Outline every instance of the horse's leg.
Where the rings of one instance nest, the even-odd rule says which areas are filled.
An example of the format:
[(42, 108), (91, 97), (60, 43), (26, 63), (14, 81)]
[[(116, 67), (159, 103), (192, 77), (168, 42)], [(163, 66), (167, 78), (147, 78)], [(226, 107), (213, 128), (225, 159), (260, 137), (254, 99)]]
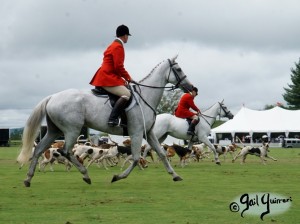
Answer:
[(58, 136), (59, 138), (59, 134), (57, 133), (50, 132), (48, 131), (41, 141), (36, 147), (33, 155), (31, 161), (27, 175), (27, 177), (24, 181), (24, 185), (27, 187), (30, 187), (31, 183), (31, 179), (33, 178), (38, 161), (39, 158), (42, 154), (54, 141)]
[(194, 143), (194, 142), (190, 140), (187, 148), (190, 150), (191, 150)]
[(151, 146), (147, 144), (145, 150), (144, 148), (143, 157), (145, 160), (148, 153), (151, 149)]
[(159, 157), (163, 163), (168, 173), (172, 175), (174, 181), (181, 181), (182, 179), (174, 170), (170, 164), (166, 156), (166, 154), (164, 150), (160, 144), (159, 143), (157, 139), (152, 130), (148, 132), (147, 138), (148, 136), (148, 142), (156, 152)]
[[(151, 149), (151, 147), (148, 143), (144, 151), (143, 155), (143, 159), (147, 160), (146, 159), (146, 157), (148, 153)], [(165, 142), (163, 141), (167, 138), (168, 134), (166, 133), (161, 136), (162, 137), (157, 136), (157, 137), (159, 141), (159, 143)], [(157, 132), (156, 134), (158, 135)], [(164, 132), (163, 130), (162, 132)], [(153, 158), (152, 159), (153, 161)]]
[(83, 175), (83, 179), (86, 183), (91, 184), (91, 180), (88, 174), (88, 172), (87, 170), (72, 153), (72, 149), (74, 146), (76, 142), (77, 138), (79, 134), (76, 134), (76, 131), (72, 133), (70, 132), (65, 133), (65, 140), (64, 151), (65, 155), (64, 155)]
[(221, 165), (219, 158), (218, 153), (217, 153), (215, 148), (206, 136), (205, 136), (202, 138), (201, 139), (198, 135), (198, 139), (202, 141), (204, 143), (211, 149), (214, 154), (214, 157), (216, 164)]
[(87, 169), (83, 166), (73, 154), (69, 154), (65, 157), (68, 158), (71, 163), (80, 171), (81, 174), (82, 172), (83, 178), (83, 179), (86, 183), (91, 184), (91, 180), (88, 174), (88, 173)]
[(112, 181), (110, 182), (114, 182), (117, 181), (121, 179), (127, 178), (127, 177), (138, 163), (141, 155), (141, 148), (143, 137), (142, 138), (142, 133), (138, 133), (129, 137), (131, 137), (131, 150), (132, 154), (133, 162), (124, 172), (119, 175), (114, 175)]

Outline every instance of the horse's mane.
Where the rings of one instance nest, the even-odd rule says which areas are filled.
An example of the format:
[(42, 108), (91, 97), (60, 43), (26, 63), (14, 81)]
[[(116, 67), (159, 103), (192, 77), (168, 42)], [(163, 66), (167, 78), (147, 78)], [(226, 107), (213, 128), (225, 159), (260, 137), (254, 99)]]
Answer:
[(148, 75), (138, 82), (140, 83), (144, 81), (152, 75), (153, 73), (164, 61), (163, 61), (159, 63), (151, 70), (151, 71)]
[(218, 102), (212, 105), (208, 108), (202, 111), (204, 112), (209, 110), (216, 104), (220, 102)]

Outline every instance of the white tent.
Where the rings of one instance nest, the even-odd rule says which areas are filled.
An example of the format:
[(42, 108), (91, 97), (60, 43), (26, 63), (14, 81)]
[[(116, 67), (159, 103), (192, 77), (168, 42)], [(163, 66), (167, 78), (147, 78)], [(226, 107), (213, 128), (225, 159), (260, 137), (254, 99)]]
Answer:
[(280, 107), (275, 107), (271, 109), (262, 111), (252, 110), (245, 107), (242, 107), (239, 112), (235, 115), (233, 119), (211, 130), (211, 135), (215, 138), (217, 134), (226, 133), (230, 133), (233, 139), (236, 133), (248, 133), (251, 137), (255, 133), (266, 133), (270, 137), (272, 133), (284, 133), (286, 138), (290, 136), (288, 135), (292, 132), (300, 133), (300, 110), (287, 110)]

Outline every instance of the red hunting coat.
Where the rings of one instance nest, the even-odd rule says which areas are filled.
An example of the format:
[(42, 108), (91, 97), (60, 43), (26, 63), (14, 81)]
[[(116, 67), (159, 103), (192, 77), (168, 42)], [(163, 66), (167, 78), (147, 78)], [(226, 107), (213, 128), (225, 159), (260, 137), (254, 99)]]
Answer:
[(116, 86), (125, 85), (125, 81), (129, 81), (132, 79), (131, 78), (128, 72), (126, 71), (124, 67), (125, 53), (123, 45), (120, 41), (116, 39), (112, 44), (108, 46), (104, 53), (103, 62), (100, 68), (98, 69), (90, 83), (91, 85), (96, 86)]
[(188, 118), (193, 117), (191, 116), (198, 114), (189, 110), (191, 109), (190, 108), (194, 110), (195, 111), (200, 112), (199, 108), (194, 104), (194, 97), (189, 93), (185, 93), (181, 98), (175, 111), (175, 116), (181, 118)]

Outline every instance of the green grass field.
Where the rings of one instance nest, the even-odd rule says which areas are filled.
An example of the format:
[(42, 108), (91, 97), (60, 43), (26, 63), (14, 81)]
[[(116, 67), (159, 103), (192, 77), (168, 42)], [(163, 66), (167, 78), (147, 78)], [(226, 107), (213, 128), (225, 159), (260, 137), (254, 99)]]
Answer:
[[(136, 168), (128, 178), (111, 184), (110, 182), (113, 175), (120, 172), (120, 167), (114, 167), (107, 171), (94, 165), (89, 168), (89, 173), (93, 183), (89, 185), (82, 181), (82, 175), (73, 167), (70, 172), (65, 172), (63, 165), (54, 165), (55, 172), (50, 172), (48, 166), (45, 173), (36, 171), (30, 188), (24, 187), (23, 182), (25, 178), (28, 166), (20, 170), (15, 162), (18, 152), (18, 146), (8, 148), (0, 148), (0, 223), (11, 224), (45, 224), (49, 223), (58, 224), (106, 223), (139, 224), (157, 223), (169, 224), (192, 224), (201, 223), (210, 224), (214, 223), (219, 224), (287, 223), (285, 224), (299, 223), (300, 217), (300, 192), (299, 188), (300, 166), (300, 149), (271, 149), (270, 155), (278, 159), (277, 163), (268, 159), (266, 166), (261, 164), (259, 158), (249, 155), (244, 166), (239, 164), (240, 160), (233, 164), (229, 155), (225, 162), (221, 156), (222, 165), (218, 166), (209, 160), (205, 160), (198, 163), (193, 162), (184, 168), (177, 166), (178, 158), (172, 159), (172, 164), (176, 171), (184, 180), (180, 182), (173, 182), (171, 177), (165, 170), (161, 163), (153, 163), (143, 171)], [(245, 193), (255, 193), (262, 192), (279, 194), (292, 198), (292, 205), (285, 213), (276, 215), (265, 215), (263, 222), (258, 215), (251, 215), (246, 213), (243, 219), (239, 213), (230, 212), (229, 205), (235, 199)]]

